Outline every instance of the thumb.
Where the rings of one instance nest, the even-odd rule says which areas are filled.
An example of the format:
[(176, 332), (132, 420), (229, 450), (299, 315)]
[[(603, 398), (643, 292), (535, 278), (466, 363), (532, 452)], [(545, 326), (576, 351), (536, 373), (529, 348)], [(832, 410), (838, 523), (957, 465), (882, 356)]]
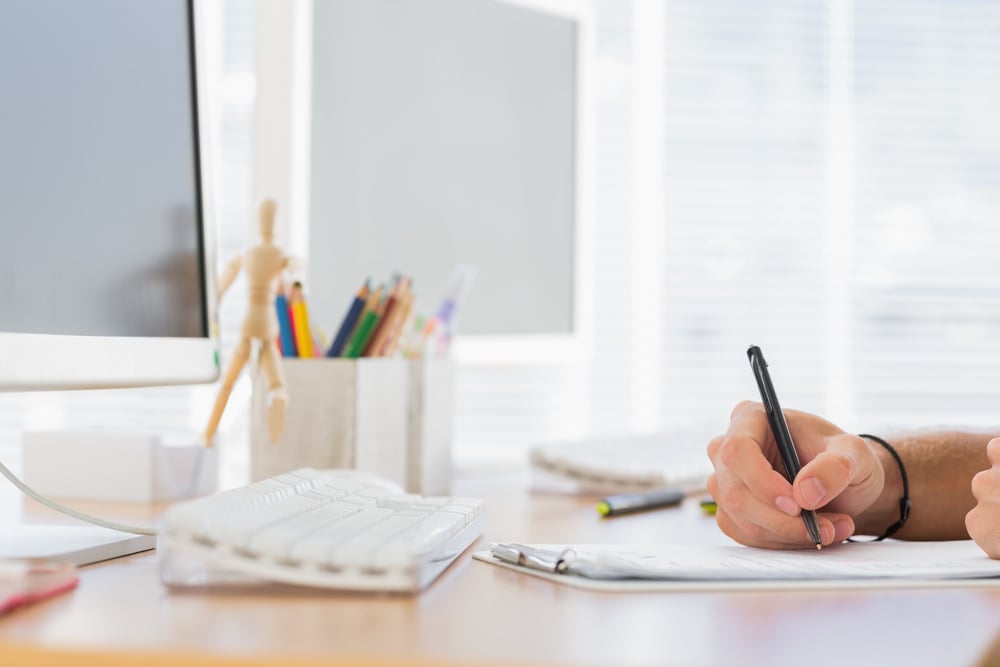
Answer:
[(846, 433), (828, 438), (825, 449), (801, 469), (793, 484), (793, 495), (800, 506), (806, 509), (817, 509), (837, 500), (837, 510), (851, 515), (864, 509), (879, 492), (881, 481), (879, 462), (869, 446), (858, 436)]

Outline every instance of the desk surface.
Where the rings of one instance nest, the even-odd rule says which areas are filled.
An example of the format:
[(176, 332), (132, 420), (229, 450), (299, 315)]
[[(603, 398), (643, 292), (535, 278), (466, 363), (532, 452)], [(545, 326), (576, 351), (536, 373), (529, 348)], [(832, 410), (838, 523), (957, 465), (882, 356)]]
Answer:
[[(748, 665), (954, 665), (974, 664), (1000, 630), (1000, 591), (962, 589), (799, 592), (748, 592), (607, 594), (577, 590), (472, 560), (468, 551), (425, 592), (413, 597), (281, 591), (249, 594), (170, 593), (158, 583), (156, 554), (149, 553), (83, 568), (78, 590), (0, 619), (0, 642), (41, 647), (127, 651), (180, 651), (232, 656), (299, 656), (427, 664)], [(590, 499), (529, 495), (519, 474), (498, 474), (457, 481), (455, 493), (486, 498), (490, 524), (477, 549), (488, 541), (561, 542), (727, 543), (710, 518), (702, 516), (696, 502), (675, 509), (599, 521)]]

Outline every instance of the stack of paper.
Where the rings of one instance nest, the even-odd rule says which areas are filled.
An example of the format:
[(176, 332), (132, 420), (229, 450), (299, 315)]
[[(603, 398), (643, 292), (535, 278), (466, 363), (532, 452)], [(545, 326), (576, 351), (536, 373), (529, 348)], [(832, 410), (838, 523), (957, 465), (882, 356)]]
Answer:
[(609, 494), (673, 487), (691, 491), (703, 489), (712, 467), (706, 453), (707, 444), (712, 436), (707, 428), (690, 428), (648, 435), (594, 438), (538, 444), (531, 449), (532, 485), (535, 490), (577, 493)]

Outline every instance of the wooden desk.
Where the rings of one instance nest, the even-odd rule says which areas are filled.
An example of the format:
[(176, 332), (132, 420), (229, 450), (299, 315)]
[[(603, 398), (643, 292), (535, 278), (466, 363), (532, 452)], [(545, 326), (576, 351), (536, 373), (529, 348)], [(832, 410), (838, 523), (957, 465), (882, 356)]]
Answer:
[[(78, 590), (0, 620), (0, 641), (10, 646), (207, 654), (211, 656), (321, 658), (328, 664), (473, 664), (688, 665), (814, 665), (925, 665), (933, 667), (974, 664), (1000, 630), (1000, 592), (956, 588), (952, 590), (677, 594), (596, 594), (558, 585), (471, 560), (467, 552), (425, 592), (414, 597), (300, 592), (240, 594), (170, 593), (159, 584), (156, 555), (150, 553), (84, 568)], [(484, 540), (540, 542), (728, 542), (694, 502), (677, 509), (599, 521), (591, 500), (527, 495), (519, 474), (460, 479), (455, 493), (485, 497), (490, 520)]]

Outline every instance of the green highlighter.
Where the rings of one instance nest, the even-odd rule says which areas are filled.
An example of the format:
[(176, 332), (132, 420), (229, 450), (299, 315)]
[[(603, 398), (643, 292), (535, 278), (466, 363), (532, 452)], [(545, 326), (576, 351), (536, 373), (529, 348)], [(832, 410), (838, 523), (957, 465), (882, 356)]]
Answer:
[(643, 493), (623, 494), (610, 496), (598, 502), (596, 507), (599, 514), (605, 517), (679, 505), (686, 495), (683, 491), (675, 489), (662, 489)]

